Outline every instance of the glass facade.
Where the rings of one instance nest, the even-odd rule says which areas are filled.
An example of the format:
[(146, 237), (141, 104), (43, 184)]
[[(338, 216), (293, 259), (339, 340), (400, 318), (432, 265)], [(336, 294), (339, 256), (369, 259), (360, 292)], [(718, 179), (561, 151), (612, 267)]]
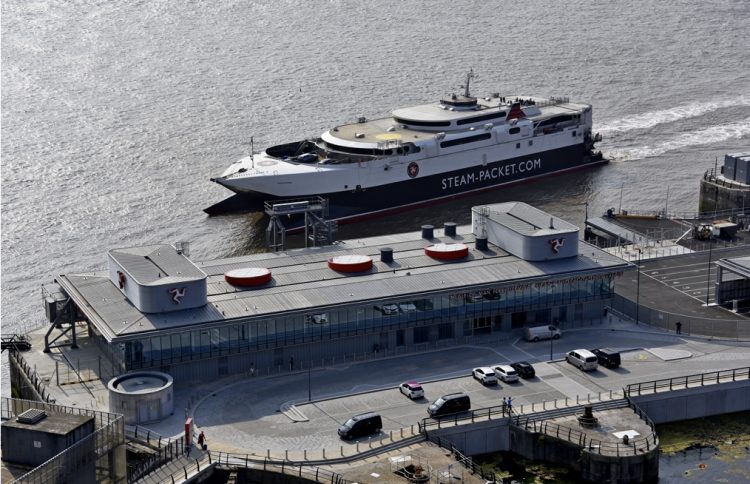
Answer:
[(317, 308), (313, 311), (287, 313), (249, 320), (228, 321), (208, 327), (183, 328), (180, 332), (156, 335), (120, 344), (127, 369), (156, 367), (176, 362), (193, 360), (263, 349), (278, 348), (324, 340), (332, 340), (373, 333), (396, 332), (395, 346), (408, 344), (404, 330), (411, 330), (413, 344), (427, 341), (430, 336), (428, 325), (438, 327), (436, 338), (442, 339), (501, 331), (503, 319), (513, 328), (523, 326), (527, 319), (536, 317), (538, 321), (548, 320), (553, 307), (566, 308), (560, 313), (568, 315), (566, 306), (575, 305), (576, 318), (584, 302), (611, 298), (614, 292), (614, 273), (605, 273), (506, 285), (488, 286), (480, 290), (416, 295), (409, 297), (384, 301), (370, 301), (365, 304)]

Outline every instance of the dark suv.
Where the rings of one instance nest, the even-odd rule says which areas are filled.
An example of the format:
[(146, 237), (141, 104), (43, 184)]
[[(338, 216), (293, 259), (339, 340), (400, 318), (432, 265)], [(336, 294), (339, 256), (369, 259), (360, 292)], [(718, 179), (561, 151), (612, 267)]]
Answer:
[(518, 362), (514, 362), (509, 365), (518, 373), (520, 377), (526, 379), (533, 378), (535, 375), (535, 371), (533, 366), (529, 363), (525, 361)]
[(608, 368), (615, 368), (620, 366), (621, 360), (620, 353), (611, 349), (607, 348), (601, 348), (590, 350), (596, 355), (599, 364)]

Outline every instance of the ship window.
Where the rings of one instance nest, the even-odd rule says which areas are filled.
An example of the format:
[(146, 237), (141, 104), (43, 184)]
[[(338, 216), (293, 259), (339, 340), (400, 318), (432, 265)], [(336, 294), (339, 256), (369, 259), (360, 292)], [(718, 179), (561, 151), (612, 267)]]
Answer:
[(426, 121), (408, 120), (400, 118), (393, 118), (397, 123), (402, 124), (415, 126), (438, 127), (446, 127), (451, 125), (451, 121)]
[(533, 140), (529, 140), (528, 143), (529, 146), (532, 146), (533, 144)]
[(520, 143), (516, 143), (516, 148), (519, 149), (520, 149)]
[(492, 135), (489, 133), (482, 133), (484, 134), (477, 135), (456, 139), (445, 141), (440, 144), (441, 148), (445, 148), (463, 144), (474, 142), (482, 140), (490, 139)]
[(462, 125), (472, 123), (476, 123), (505, 117), (505, 111), (501, 112), (498, 112), (475, 117), (468, 118), (464, 119), (457, 120), (457, 125)]
[(520, 131), (520, 127), (513, 127), (509, 129), (509, 134), (518, 134)]
[(575, 129), (572, 133), (572, 136), (575, 137), (576, 137), (576, 133)]
[(392, 149), (385, 150), (375, 149), (360, 148), (348, 147), (334, 144), (326, 142), (327, 147), (331, 150), (346, 153), (352, 154), (369, 155), (390, 155), (394, 153)]

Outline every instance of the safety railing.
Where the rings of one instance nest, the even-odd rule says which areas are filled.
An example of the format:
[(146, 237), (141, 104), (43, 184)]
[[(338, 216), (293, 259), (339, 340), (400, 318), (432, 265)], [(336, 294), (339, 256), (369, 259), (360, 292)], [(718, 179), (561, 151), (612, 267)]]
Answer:
[(658, 447), (658, 438), (653, 431), (645, 437), (629, 439), (613, 442), (595, 438), (583, 431), (548, 421), (539, 421), (519, 416), (514, 419), (514, 425), (529, 432), (540, 433), (554, 438), (572, 443), (590, 452), (602, 455), (620, 456), (631, 455), (636, 455), (649, 452)]
[(137, 426), (125, 426), (125, 435), (129, 441), (139, 441), (145, 443), (155, 451), (142, 460), (131, 459), (128, 461), (127, 478), (129, 483), (135, 482), (155, 469), (185, 454), (186, 445), (185, 447), (184, 437), (173, 439), (167, 438), (157, 434), (149, 430), (140, 428)]
[(624, 390), (626, 397), (630, 397), (657, 393), (661, 391), (670, 391), (737, 381), (750, 379), (750, 367), (743, 367), (741, 368), (731, 369), (692, 375), (632, 384), (626, 386)]
[(500, 405), (468, 411), (441, 418), (424, 418), (419, 425), (419, 430), (423, 433), (435, 428), (439, 429), (445, 427), (452, 426), (456, 426), (460, 423), (465, 423), (478, 421), (491, 420), (494, 418), (506, 418), (512, 415), (512, 408), (505, 405)]

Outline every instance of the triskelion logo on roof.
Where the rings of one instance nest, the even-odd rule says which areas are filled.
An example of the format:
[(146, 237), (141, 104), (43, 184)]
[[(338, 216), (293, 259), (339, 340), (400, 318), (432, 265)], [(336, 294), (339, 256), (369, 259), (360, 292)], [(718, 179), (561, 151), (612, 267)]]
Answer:
[(554, 254), (558, 254), (559, 253), (559, 249), (564, 245), (564, 238), (559, 238), (555, 239), (550, 239), (549, 242), (552, 250)]
[(185, 295), (186, 291), (186, 287), (184, 287), (180, 289), (175, 288), (171, 289), (167, 292), (172, 295), (172, 298), (175, 303), (176, 304), (180, 304), (182, 299)]

